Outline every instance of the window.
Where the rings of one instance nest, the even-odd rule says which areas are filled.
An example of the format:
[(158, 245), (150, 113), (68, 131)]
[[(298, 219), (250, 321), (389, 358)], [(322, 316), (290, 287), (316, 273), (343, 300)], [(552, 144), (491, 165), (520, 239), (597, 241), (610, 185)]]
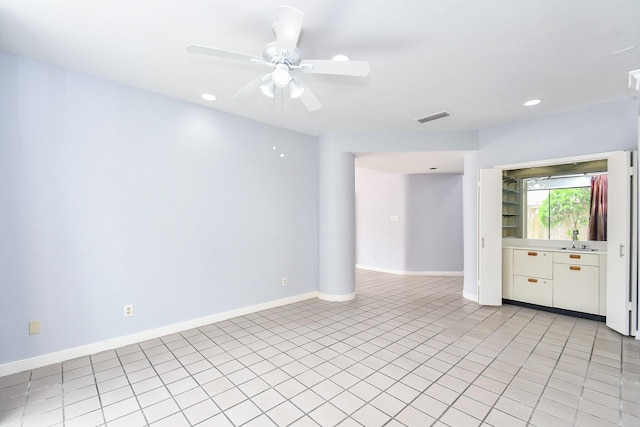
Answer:
[(576, 229), (578, 240), (606, 240), (606, 186), (607, 164), (606, 160), (503, 171), (503, 237), (556, 240), (571, 240)]
[(578, 231), (579, 240), (587, 240), (591, 204), (591, 176), (578, 176), (576, 177), (550, 177), (525, 179), (524, 183), (526, 190), (526, 239), (571, 240), (574, 229)]

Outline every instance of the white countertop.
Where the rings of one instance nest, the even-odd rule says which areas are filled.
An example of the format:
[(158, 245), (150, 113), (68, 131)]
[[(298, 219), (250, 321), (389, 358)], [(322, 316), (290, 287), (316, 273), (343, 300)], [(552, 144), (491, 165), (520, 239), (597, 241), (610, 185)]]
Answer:
[[(552, 240), (537, 240), (529, 239), (503, 238), (502, 248), (508, 248), (556, 252), (598, 254), (607, 254), (607, 242), (597, 241), (599, 242), (591, 241), (577, 241), (575, 250), (572, 247), (572, 241)], [(586, 245), (588, 249), (581, 249), (582, 245)]]

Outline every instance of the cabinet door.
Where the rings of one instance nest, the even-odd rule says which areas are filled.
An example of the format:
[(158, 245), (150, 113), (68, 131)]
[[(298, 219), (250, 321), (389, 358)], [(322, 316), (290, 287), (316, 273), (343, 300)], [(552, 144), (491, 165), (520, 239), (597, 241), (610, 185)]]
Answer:
[(625, 335), (630, 335), (631, 312), (629, 308), (631, 280), (631, 258), (633, 254), (631, 246), (631, 229), (630, 224), (631, 200), (633, 200), (630, 152), (621, 152), (608, 157), (608, 197), (607, 238), (607, 299), (606, 322), (607, 326)]
[(555, 263), (553, 267), (553, 306), (559, 308), (588, 313), (595, 314), (599, 314), (599, 268), (594, 266), (563, 264)]
[(481, 169), (479, 173), (478, 190), (478, 297), (478, 303), (484, 305), (502, 305), (502, 278), (501, 259), (502, 249), (501, 227), (502, 171), (498, 169)]

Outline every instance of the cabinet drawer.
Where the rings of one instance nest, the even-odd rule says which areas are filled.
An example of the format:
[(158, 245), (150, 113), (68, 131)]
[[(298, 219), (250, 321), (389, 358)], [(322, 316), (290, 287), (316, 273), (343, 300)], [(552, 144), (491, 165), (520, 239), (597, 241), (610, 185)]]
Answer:
[(515, 300), (551, 307), (553, 302), (553, 282), (549, 279), (515, 275), (514, 278), (514, 289), (513, 291)]
[(554, 275), (553, 298), (553, 306), (559, 308), (594, 314), (598, 314), (600, 310), (599, 267), (591, 266), (577, 265), (554, 263), (553, 273)]
[(598, 254), (588, 253), (572, 252), (566, 251), (568, 252), (557, 252), (553, 253), (553, 262), (556, 263), (570, 264), (575, 265), (598, 266), (600, 265), (600, 257)]
[(552, 253), (550, 252), (531, 250), (514, 250), (514, 274), (517, 275), (535, 277), (547, 279), (552, 279)]

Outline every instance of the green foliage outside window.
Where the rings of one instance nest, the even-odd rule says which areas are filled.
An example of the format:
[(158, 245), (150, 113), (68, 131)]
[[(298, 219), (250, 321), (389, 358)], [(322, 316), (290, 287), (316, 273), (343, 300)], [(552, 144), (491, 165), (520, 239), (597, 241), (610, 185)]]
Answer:
[(538, 220), (546, 229), (553, 229), (560, 226), (567, 230), (567, 234), (570, 239), (572, 230), (577, 230), (588, 224), (590, 212), (590, 188), (586, 187), (575, 188), (557, 189), (550, 190), (548, 195), (541, 205), (538, 212)]

